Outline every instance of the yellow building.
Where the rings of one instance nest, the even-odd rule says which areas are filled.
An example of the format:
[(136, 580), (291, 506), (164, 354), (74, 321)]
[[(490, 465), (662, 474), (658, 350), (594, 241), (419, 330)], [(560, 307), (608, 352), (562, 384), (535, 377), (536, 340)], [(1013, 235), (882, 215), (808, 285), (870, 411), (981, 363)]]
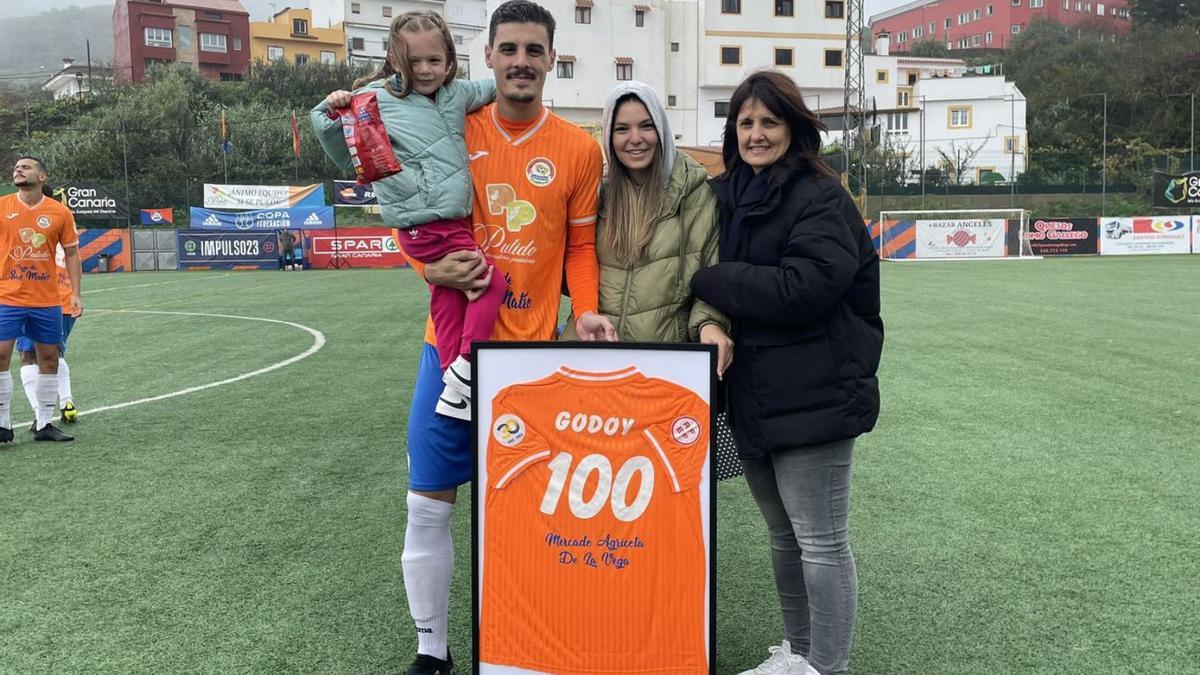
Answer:
[(296, 64), (310, 62), (333, 63), (344, 61), (348, 54), (343, 24), (339, 23), (329, 28), (317, 28), (313, 26), (311, 10), (300, 8), (284, 8), (266, 22), (250, 22), (250, 55), (252, 60), (270, 63), (284, 59)]

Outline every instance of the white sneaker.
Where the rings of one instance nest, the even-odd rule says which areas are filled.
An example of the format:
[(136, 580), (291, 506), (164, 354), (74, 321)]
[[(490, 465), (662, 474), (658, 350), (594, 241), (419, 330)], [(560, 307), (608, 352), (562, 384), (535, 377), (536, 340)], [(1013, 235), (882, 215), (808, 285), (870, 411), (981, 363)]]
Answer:
[(435, 408), (435, 412), (444, 416), (450, 417), (467, 421), (471, 420), (470, 398), (463, 396), (457, 391), (449, 386), (446, 386), (440, 396)]
[(472, 374), (472, 364), (460, 354), (447, 368), (443, 375), (442, 380), (447, 387), (456, 391), (460, 396), (469, 398), (471, 394)]
[(767, 649), (770, 654), (769, 658), (754, 669), (743, 671), (737, 675), (805, 675), (810, 666), (804, 657), (792, 653), (790, 643), (785, 639), (780, 646), (772, 646)]

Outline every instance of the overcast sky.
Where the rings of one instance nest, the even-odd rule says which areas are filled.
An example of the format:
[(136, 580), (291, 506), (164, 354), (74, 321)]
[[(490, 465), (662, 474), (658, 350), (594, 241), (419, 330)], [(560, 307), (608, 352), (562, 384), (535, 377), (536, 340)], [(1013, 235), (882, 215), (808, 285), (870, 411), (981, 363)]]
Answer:
[[(39, 0), (35, 2), (28, 2), (24, 0), (0, 0), (0, 19), (30, 15), (48, 10), (71, 6), (113, 5), (112, 0)], [(250, 14), (252, 20), (265, 20), (271, 16), (273, 12), (288, 7), (308, 7), (308, 0), (240, 0)], [(865, 12), (868, 18), (872, 15), (903, 4), (908, 0), (865, 0)]]

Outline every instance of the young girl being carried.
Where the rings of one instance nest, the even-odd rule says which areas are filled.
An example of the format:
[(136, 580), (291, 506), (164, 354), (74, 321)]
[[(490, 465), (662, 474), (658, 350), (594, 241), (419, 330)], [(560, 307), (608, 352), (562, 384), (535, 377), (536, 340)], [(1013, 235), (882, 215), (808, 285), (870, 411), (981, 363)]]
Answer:
[[(409, 257), (421, 262), (433, 262), (454, 251), (478, 250), (470, 221), (472, 189), (464, 131), (466, 115), (495, 99), (495, 81), (465, 81), (457, 79), (457, 57), (452, 37), (442, 17), (430, 12), (416, 11), (397, 16), (390, 26), (387, 59), (378, 71), (355, 82), (355, 92), (334, 91), (312, 111), (311, 118), (322, 148), (341, 168), (354, 170), (337, 109), (350, 106), (352, 96), (370, 92), (376, 95), (382, 120), (402, 171), (372, 183), (385, 224), (402, 229), (399, 244)], [(503, 275), (492, 273), (489, 285), (481, 290), (464, 292), (431, 284), (430, 310), (446, 386), (437, 406), (437, 413), (468, 420), (471, 374), (470, 343), (490, 337), (506, 287)]]

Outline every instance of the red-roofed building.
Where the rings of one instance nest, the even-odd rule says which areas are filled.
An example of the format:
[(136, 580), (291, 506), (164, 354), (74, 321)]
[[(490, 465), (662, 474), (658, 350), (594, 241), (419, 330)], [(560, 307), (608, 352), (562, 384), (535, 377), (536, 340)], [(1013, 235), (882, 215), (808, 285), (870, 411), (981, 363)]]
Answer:
[(907, 52), (914, 44), (927, 40), (942, 42), (952, 51), (968, 49), (1004, 49), (1036, 17), (1066, 25), (1081, 25), (1106, 36), (1127, 34), (1131, 26), (1128, 0), (915, 0), (901, 6), (870, 17), (871, 35), (877, 35), (882, 31), (890, 32), (892, 52)]
[(209, 79), (239, 80), (250, 64), (249, 14), (238, 0), (116, 0), (113, 13), (114, 46), (113, 75), (118, 82), (143, 81), (148, 67), (155, 63), (177, 63), (186, 65)]

